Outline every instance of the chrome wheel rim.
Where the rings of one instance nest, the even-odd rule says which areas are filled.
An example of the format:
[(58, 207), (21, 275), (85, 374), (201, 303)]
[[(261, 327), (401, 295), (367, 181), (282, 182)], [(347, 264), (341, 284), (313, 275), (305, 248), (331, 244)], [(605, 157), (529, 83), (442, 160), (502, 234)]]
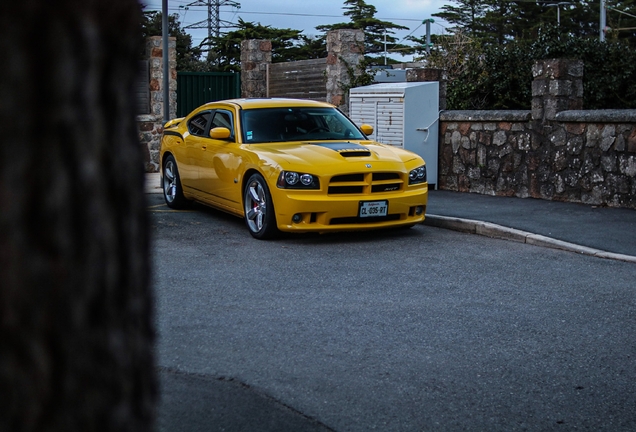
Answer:
[(176, 196), (176, 179), (175, 168), (174, 164), (171, 160), (166, 163), (164, 170), (164, 175), (163, 179), (164, 193), (166, 200), (171, 203), (175, 200)]
[(248, 185), (245, 202), (245, 208), (246, 220), (249, 227), (253, 232), (260, 232), (263, 228), (267, 209), (266, 198), (266, 194), (264, 189), (260, 182), (254, 181)]

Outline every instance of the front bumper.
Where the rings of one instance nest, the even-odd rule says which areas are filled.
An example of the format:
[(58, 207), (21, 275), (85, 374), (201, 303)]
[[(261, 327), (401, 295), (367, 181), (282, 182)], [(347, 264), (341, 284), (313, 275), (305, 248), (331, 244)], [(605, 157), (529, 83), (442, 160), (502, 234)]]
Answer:
[[(345, 195), (327, 196), (309, 191), (298, 191), (286, 189), (275, 189), (272, 193), (278, 229), (285, 232), (317, 232), (367, 230), (393, 227), (408, 226), (423, 222), (425, 215), (428, 193), (428, 185), (424, 184), (412, 190), (398, 193), (382, 193), (370, 195)], [(361, 201), (379, 201), (386, 200), (388, 204), (387, 216), (378, 218), (370, 217), (363, 218), (358, 216)]]

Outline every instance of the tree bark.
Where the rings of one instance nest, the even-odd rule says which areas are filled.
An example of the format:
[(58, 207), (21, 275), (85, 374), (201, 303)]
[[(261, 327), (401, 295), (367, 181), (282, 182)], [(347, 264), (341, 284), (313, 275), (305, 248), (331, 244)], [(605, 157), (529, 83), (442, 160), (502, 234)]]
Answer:
[(23, 431), (152, 431), (156, 387), (153, 351), (152, 295), (149, 283), (148, 236), (145, 206), (143, 160), (136, 130), (134, 90), (140, 39), (138, 3), (134, 0), (22, 0), (5, 3), (0, 10), (0, 123), (3, 130), (0, 146), (0, 360), (0, 430)]

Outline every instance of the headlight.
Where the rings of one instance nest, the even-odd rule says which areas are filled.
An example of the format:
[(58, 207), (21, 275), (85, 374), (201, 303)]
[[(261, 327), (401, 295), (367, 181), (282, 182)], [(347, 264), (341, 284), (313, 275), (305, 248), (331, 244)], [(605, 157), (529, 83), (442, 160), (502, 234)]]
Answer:
[(409, 184), (414, 184), (423, 183), (427, 181), (426, 169), (426, 165), (413, 169), (409, 174)]
[(297, 184), (299, 179), (299, 174), (295, 172), (286, 172), (284, 178), (286, 184), (292, 186)]
[(319, 189), (319, 181), (317, 177), (311, 174), (306, 173), (302, 173), (287, 171), (282, 171), (278, 177), (277, 186), (284, 189)]
[(303, 174), (300, 176), (300, 180), (302, 184), (306, 186), (310, 186), (313, 183), (314, 179), (312, 175), (308, 174)]

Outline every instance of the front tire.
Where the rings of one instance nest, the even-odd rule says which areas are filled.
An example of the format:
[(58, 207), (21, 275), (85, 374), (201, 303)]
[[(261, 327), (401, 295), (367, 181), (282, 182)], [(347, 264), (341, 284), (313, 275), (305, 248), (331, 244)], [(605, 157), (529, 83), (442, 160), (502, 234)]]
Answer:
[(164, 162), (162, 183), (165, 202), (170, 208), (179, 209), (186, 207), (188, 200), (184, 197), (178, 170), (176, 162), (173, 156), (169, 154)]
[(268, 186), (264, 179), (261, 175), (256, 173), (249, 177), (244, 190), (244, 204), (245, 222), (250, 233), (254, 238), (263, 240), (275, 237), (279, 232), (277, 227), (274, 209)]

